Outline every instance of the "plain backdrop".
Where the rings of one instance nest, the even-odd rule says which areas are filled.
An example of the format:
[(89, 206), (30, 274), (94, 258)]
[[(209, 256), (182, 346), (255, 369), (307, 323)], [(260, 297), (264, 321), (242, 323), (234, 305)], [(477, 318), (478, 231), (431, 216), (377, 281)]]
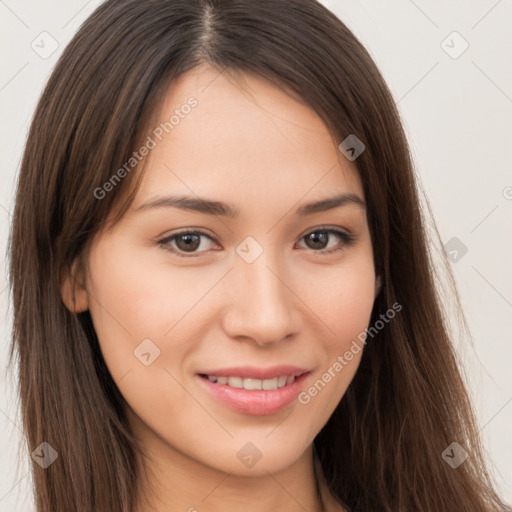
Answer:
[[(512, 326), (511, 245), (512, 211), (511, 139), (512, 127), (512, 5), (510, 0), (451, 1), (447, 2), (418, 0), (359, 1), (323, 0), (324, 4), (342, 19), (368, 49), (382, 72), (399, 106), (421, 183), (430, 201), (443, 243), (451, 253), (452, 265), (474, 340), (457, 343), (476, 408), (479, 424), (489, 459), (496, 465), (495, 476), (505, 499), (512, 503), (512, 380), (511, 376), (512, 348), (510, 333)], [(0, 0), (0, 83), (1, 133), (0, 241), (2, 264), (0, 270), (0, 454), (0, 512), (34, 512), (28, 452), (18, 461), (18, 448), (21, 438), (20, 416), (15, 402), (14, 379), (6, 372), (11, 323), (5, 251), (13, 202), (15, 181), (29, 124), (40, 93), (58, 57), (79, 26), (101, 2), (94, 0), (27, 1)], [(43, 36), (47, 53), (58, 45), (51, 55), (44, 55), (37, 44)]]

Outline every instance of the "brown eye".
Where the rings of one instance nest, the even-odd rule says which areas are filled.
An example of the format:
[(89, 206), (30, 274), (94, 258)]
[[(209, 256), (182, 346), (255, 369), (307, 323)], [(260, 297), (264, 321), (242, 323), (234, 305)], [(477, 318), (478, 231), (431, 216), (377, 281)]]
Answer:
[(175, 237), (175, 242), (178, 249), (183, 250), (187, 252), (196, 250), (200, 245), (200, 236), (194, 233), (190, 234), (182, 234)]
[(324, 249), (327, 242), (328, 242), (329, 236), (326, 232), (313, 232), (308, 235), (307, 234), (305, 238), (309, 244), (310, 243), (309, 247), (313, 249)]
[[(355, 237), (339, 230), (331, 229), (318, 229), (311, 232), (303, 237), (308, 248), (321, 253), (330, 253), (339, 251), (351, 245), (355, 242)], [(330, 240), (333, 235), (342, 242), (333, 247), (327, 248)]]
[(205, 233), (198, 231), (183, 231), (183, 232), (170, 236), (158, 241), (158, 244), (165, 248), (165, 249), (182, 257), (191, 256), (196, 256), (207, 251), (207, 249), (198, 251), (197, 249), (204, 246), (205, 244), (202, 239), (204, 238), (213, 242), (213, 239)]

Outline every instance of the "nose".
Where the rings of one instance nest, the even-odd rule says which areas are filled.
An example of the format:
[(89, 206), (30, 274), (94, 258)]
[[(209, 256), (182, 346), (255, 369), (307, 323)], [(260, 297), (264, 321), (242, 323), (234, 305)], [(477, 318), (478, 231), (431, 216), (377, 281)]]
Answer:
[(284, 270), (284, 263), (272, 255), (270, 249), (266, 249), (254, 262), (248, 263), (236, 255), (235, 266), (229, 277), (229, 305), (224, 316), (223, 323), (225, 332), (233, 339), (249, 340), (261, 346), (270, 346), (296, 333), (299, 327), (300, 316), (296, 306), (298, 299), (293, 292), (293, 285), (290, 281), (289, 273)]

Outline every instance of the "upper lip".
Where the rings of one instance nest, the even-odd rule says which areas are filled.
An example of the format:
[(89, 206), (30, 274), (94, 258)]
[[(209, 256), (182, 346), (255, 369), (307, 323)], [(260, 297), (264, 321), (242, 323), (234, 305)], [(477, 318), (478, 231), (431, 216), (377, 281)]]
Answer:
[(228, 377), (233, 377), (250, 378), (263, 380), (276, 378), (282, 376), (293, 376), (297, 377), (310, 371), (307, 369), (289, 365), (279, 365), (265, 368), (261, 368), (250, 366), (242, 366), (210, 370), (198, 373), (201, 375)]

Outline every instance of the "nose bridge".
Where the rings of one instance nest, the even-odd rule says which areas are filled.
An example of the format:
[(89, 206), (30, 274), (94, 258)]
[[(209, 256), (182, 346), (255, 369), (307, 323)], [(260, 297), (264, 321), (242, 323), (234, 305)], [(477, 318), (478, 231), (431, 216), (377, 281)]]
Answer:
[(292, 320), (293, 294), (288, 287), (287, 280), (282, 271), (282, 258), (270, 247), (264, 247), (253, 239), (242, 242), (237, 248), (237, 253), (232, 274), (232, 300), (226, 326), (231, 336), (239, 336), (250, 337), (262, 345), (276, 342), (285, 337), (292, 331)]

